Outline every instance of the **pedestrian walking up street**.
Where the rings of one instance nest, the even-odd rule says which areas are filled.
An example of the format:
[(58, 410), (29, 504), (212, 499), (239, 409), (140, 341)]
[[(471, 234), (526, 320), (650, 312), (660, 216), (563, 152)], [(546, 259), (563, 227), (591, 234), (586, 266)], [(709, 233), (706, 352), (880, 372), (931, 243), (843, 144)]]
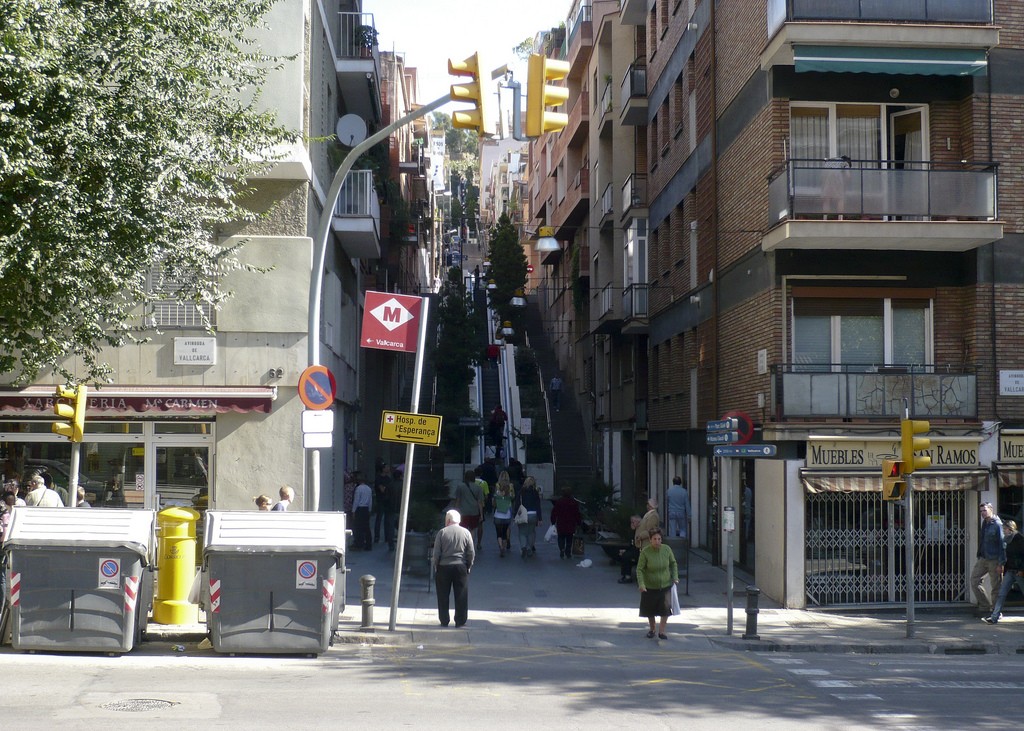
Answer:
[[(977, 610), (981, 616), (991, 616), (994, 598), (998, 595), (1002, 578), (1002, 567), (1006, 559), (1005, 546), (1001, 521), (995, 513), (994, 505), (988, 502), (981, 505), (979, 511), (982, 520), (979, 537), (977, 558), (970, 576), (970, 584), (977, 601)], [(989, 577), (990, 588), (986, 590), (984, 583), (985, 576)]]
[(537, 526), (543, 523), (541, 499), (535, 480), (532, 476), (525, 478), (517, 503), (517, 511), (519, 504), (526, 508), (527, 522), (518, 524), (519, 543), (522, 557), (532, 556), (536, 554), (536, 534)]
[(572, 546), (573, 538), (577, 529), (582, 523), (582, 515), (578, 503), (572, 494), (571, 489), (565, 487), (560, 498), (554, 503), (551, 513), (551, 522), (556, 526), (559, 551), (560, 558), (572, 559)]
[(445, 527), (436, 533), (432, 557), (433, 556), (439, 623), (446, 628), (451, 622), (450, 597), (454, 590), (455, 606), (454, 619), (456, 627), (462, 627), (468, 621), (468, 583), (469, 575), (475, 560), (474, 540), (469, 531), (460, 525), (461, 516), (457, 510), (448, 510), (445, 515)]
[(1006, 549), (1006, 559), (1003, 569), (1001, 586), (990, 616), (982, 617), (982, 621), (990, 624), (996, 624), (1000, 619), (1002, 607), (1015, 584), (1024, 592), (1024, 535), (1018, 532), (1017, 524), (1012, 520), (1008, 520), (1003, 526)]

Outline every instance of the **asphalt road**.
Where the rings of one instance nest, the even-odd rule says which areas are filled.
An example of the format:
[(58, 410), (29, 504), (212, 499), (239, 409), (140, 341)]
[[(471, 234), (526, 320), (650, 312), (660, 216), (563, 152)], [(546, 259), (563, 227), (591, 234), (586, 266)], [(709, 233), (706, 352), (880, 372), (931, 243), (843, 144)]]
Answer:
[(4, 649), (0, 656), (5, 685), (1, 724), (4, 729), (95, 729), (128, 725), (148, 729), (202, 729), (425, 728), (484, 729), (507, 724), (521, 728), (714, 729), (1002, 729), (1018, 725), (1003, 709), (1021, 690), (1024, 661), (1015, 656), (954, 657), (940, 656), (859, 656), (804, 653), (797, 655), (742, 653), (647, 640), (641, 636), (635, 646), (586, 649), (557, 647), (339, 645), (320, 658), (224, 656), (189, 643), (181, 653), (162, 643), (146, 643), (127, 656), (23, 654)]

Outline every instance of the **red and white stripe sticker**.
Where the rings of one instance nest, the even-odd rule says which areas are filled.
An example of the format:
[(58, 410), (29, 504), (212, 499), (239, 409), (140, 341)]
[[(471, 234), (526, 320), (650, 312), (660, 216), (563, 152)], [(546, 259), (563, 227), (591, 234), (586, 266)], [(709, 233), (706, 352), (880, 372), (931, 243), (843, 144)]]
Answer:
[(19, 606), (20, 602), (20, 589), (21, 577), (20, 572), (11, 573), (11, 597), (10, 601), (12, 606)]
[(221, 596), (221, 579), (210, 579), (210, 611), (213, 613), (219, 613)]
[(324, 614), (329, 614), (333, 604), (335, 589), (335, 581), (332, 579), (324, 579), (323, 582), (322, 594), (323, 598), (322, 605), (322, 610)]
[(136, 607), (138, 597), (139, 577), (133, 576), (125, 576), (125, 601), (124, 606), (126, 614), (134, 611)]

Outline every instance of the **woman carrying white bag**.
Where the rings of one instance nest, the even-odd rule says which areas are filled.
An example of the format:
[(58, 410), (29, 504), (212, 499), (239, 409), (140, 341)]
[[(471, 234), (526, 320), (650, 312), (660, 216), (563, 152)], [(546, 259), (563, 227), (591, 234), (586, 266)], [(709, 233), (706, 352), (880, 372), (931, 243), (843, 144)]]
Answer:
[(668, 639), (665, 633), (668, 616), (673, 615), (671, 591), (679, 581), (677, 561), (671, 548), (663, 545), (661, 530), (656, 528), (650, 531), (650, 544), (641, 551), (637, 566), (637, 582), (641, 593), (639, 615), (648, 619), (649, 625), (648, 638), (655, 637), (655, 616), (661, 620), (656, 633), (661, 640)]

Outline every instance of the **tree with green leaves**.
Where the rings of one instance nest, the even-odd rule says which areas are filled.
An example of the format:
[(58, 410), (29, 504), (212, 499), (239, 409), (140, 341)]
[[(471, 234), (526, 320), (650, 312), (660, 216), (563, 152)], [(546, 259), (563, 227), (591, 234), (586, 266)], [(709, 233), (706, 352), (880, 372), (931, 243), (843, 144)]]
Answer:
[(113, 3), (96, 0), (6, 0), (0, 7), (0, 240), (0, 374), (13, 374), (18, 384), (51, 367), (70, 381), (73, 377), (60, 363), (74, 355), (86, 364), (81, 380), (104, 378), (111, 369), (97, 358), (100, 348), (129, 342), (142, 327), (148, 275), (157, 268), (165, 274), (163, 290), (182, 302), (217, 305), (225, 295), (219, 284), (224, 274), (239, 266), (232, 251), (216, 244), (218, 228), (255, 220), (258, 214), (246, 207), (252, 178), (265, 170), (275, 151), (296, 137), (258, 107), (260, 88), (276, 62), (256, 49), (248, 36), (274, 4), (274, 0), (170, 0), (158, 3)]
[(483, 322), (479, 314), (472, 310), (461, 267), (451, 267), (440, 289), (438, 311), (438, 332), (434, 355), (434, 364), (436, 376), (436, 407), (439, 415), (443, 416), (442, 445), (445, 454), (457, 454), (461, 448), (462, 435), (458, 425), (459, 417), (471, 414), (469, 403), (469, 388), (475, 376), (472, 366), (479, 360), (483, 338)]
[(513, 225), (507, 213), (503, 213), (499, 218), (491, 236), (489, 247), (489, 259), (491, 263), (489, 278), (494, 281), (496, 288), (490, 291), (491, 304), (501, 322), (511, 321), (517, 333), (521, 333), (523, 325), (521, 311), (510, 304), (512, 298), (518, 290), (525, 288), (527, 280), (527, 269), (528, 263), (516, 229)]

